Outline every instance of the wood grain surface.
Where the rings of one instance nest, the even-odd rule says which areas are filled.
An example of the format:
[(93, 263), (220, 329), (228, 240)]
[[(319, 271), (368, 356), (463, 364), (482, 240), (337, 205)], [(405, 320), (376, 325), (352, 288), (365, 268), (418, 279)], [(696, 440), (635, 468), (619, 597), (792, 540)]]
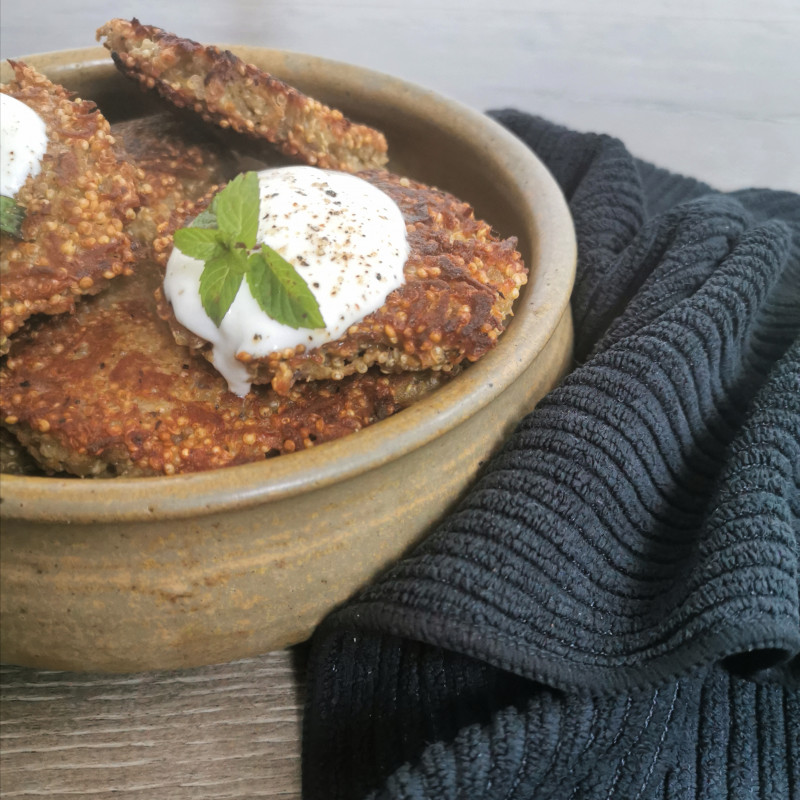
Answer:
[(0, 668), (2, 770), (0, 792), (4, 798), (146, 798), (154, 800), (249, 798), (300, 798), (300, 741), (303, 653), (298, 649), (196, 670), (106, 676), (30, 670), (9, 666)]
[[(636, 155), (728, 190), (755, 184), (800, 191), (800, 3), (796, 0), (540, 0), (407, 0), (403, 1), (243, 0), (157, 3), (152, 0), (113, 3), (3, 0), (0, 5), (0, 56), (93, 45), (95, 28), (112, 16), (134, 17), (205, 42), (251, 44), (311, 53), (374, 68), (419, 83), (479, 109), (513, 106), (582, 130), (604, 131), (619, 136)], [(300, 798), (299, 745), (302, 698), (302, 652), (294, 651), (189, 671), (127, 676), (103, 676), (35, 671), (9, 666), (1, 670), (0, 793), (4, 798), (114, 798), (118, 800), (198, 800), (230, 798)]]

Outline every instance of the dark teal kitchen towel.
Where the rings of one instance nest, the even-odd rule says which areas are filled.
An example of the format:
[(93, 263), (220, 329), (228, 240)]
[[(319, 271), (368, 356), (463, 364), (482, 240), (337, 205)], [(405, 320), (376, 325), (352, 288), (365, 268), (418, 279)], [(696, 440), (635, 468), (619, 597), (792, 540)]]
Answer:
[(322, 624), (311, 642), (303, 750), (303, 786), (306, 800), (535, 800), (673, 800), (796, 800), (800, 795), (800, 605), (798, 594), (800, 543), (800, 195), (754, 189), (726, 194), (637, 160), (615, 138), (574, 132), (510, 109), (492, 115), (530, 146), (550, 169), (569, 201), (578, 239), (578, 272), (572, 301), (576, 336), (576, 368), (519, 426), (457, 509), (411, 554)]

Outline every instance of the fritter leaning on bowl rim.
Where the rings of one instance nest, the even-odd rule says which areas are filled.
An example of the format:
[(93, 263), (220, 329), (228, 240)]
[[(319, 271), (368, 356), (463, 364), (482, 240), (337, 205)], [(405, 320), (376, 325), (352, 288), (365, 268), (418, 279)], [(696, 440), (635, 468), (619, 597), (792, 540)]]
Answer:
[(206, 121), (272, 144), (286, 155), (307, 164), (350, 172), (383, 166), (388, 161), (386, 139), (380, 131), (348, 120), (339, 110), (328, 107), (228, 51), (180, 37), (154, 26), (144, 25), (134, 20), (112, 19), (97, 30), (97, 37), (110, 52), (119, 71), (140, 84), (143, 89), (154, 90), (175, 106), (194, 110)]

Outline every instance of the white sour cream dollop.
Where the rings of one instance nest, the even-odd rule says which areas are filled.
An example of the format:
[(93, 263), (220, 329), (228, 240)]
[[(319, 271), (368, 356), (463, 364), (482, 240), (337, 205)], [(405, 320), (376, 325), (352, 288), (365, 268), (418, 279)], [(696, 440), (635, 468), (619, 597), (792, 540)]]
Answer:
[(321, 329), (293, 328), (273, 320), (258, 306), (245, 279), (219, 329), (204, 311), (198, 289), (204, 262), (187, 256), (174, 247), (168, 262), (164, 283), (165, 295), (172, 305), (177, 320), (188, 329), (212, 344), (213, 364), (227, 380), (231, 391), (243, 397), (250, 389), (250, 377), (244, 364), (236, 358), (237, 353), (246, 353), (256, 358), (302, 344), (308, 350), (343, 336), (349, 326), (382, 306), (388, 294), (404, 283), (404, 267), (409, 251), (404, 218), (397, 204), (384, 192), (354, 175), (304, 166), (269, 169), (259, 173), (260, 207), (257, 241), (275, 249), (297, 270), (317, 300), (326, 327)]
[(47, 148), (47, 136), (45, 123), (37, 113), (24, 103), (6, 94), (0, 94), (0, 194), (14, 198), (29, 176), (36, 176), (41, 168), (41, 162)]

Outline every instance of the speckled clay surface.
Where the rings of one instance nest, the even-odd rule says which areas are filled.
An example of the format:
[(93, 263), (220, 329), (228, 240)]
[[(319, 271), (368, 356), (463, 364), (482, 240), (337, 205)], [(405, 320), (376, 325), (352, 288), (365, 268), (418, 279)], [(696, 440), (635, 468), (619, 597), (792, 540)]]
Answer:
[[(234, 48), (238, 54), (361, 121), (383, 129), (389, 141), (392, 170), (439, 186), (465, 199), (503, 235), (516, 235), (532, 274), (516, 306), (514, 320), (494, 351), (424, 402), (343, 440), (261, 463), (179, 477), (101, 481), (3, 476), (0, 482), (0, 631), (3, 662), (39, 667), (121, 672), (222, 662), (303, 641), (322, 617), (422, 538), (467, 488), (481, 465), (517, 422), (560, 378), (569, 366), (573, 333), (568, 302), (574, 276), (575, 241), (567, 206), (549, 173), (521, 143), (484, 116), (403, 81), (358, 68), (306, 56), (252, 48)], [(95, 48), (24, 58), (56, 80), (97, 101), (110, 118), (144, 112), (152, 103), (115, 71), (105, 50)]]

